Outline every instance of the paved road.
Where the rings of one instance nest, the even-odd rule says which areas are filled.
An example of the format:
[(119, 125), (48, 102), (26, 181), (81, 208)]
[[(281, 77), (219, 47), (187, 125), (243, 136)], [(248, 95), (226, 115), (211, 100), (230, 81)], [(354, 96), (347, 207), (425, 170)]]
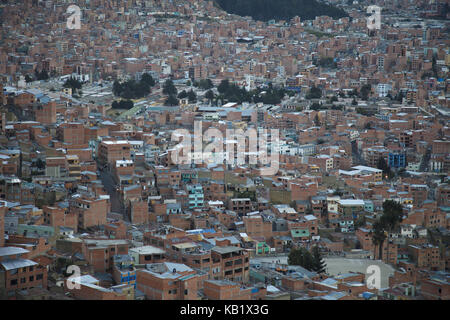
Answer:
[(113, 179), (111, 174), (107, 173), (106, 170), (100, 171), (100, 177), (106, 191), (110, 196), (111, 206), (111, 211), (114, 212), (123, 214), (124, 210), (122, 202), (119, 200), (119, 196), (115, 189), (115, 183)]

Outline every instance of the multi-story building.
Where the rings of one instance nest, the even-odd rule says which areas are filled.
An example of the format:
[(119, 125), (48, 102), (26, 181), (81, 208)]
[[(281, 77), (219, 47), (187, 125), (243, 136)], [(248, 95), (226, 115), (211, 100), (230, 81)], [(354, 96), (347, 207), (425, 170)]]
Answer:
[(202, 277), (195, 272), (194, 270), (183, 264), (167, 262), (157, 263), (147, 264), (145, 269), (139, 269), (137, 272), (137, 288), (144, 293), (148, 300), (197, 300), (197, 293)]
[(239, 216), (243, 216), (243, 215), (252, 211), (253, 211), (253, 207), (250, 198), (232, 198), (234, 199), (230, 199), (228, 205), (228, 209), (233, 211), (237, 213)]
[(431, 245), (425, 245), (421, 246), (415, 245), (409, 245), (408, 248), (409, 253), (412, 259), (418, 268), (428, 268), (432, 270), (440, 270), (442, 267), (442, 260), (440, 254), (439, 248)]
[(243, 282), (248, 282), (249, 278), (249, 253), (243, 248), (232, 246), (217, 247), (217, 246), (211, 249), (212, 266), (212, 278), (216, 280), (225, 279), (232, 281)]
[(117, 285), (123, 284), (132, 285), (136, 288), (136, 269), (134, 266), (134, 259), (129, 255), (113, 255), (113, 277)]
[(99, 162), (103, 165), (114, 165), (117, 160), (131, 160), (131, 152), (130, 150), (131, 146), (129, 142), (125, 140), (118, 140), (116, 141), (103, 141), (99, 144), (98, 149), (98, 158)]
[(0, 297), (6, 298), (13, 296), (17, 290), (31, 289), (37, 287), (47, 289), (47, 269), (36, 262), (28, 259), (27, 258), (30, 251), (17, 247), (11, 247), (0, 247)]
[(188, 185), (186, 186), (186, 190), (188, 194), (188, 197), (189, 209), (200, 208), (204, 206), (204, 199), (203, 188), (200, 184), (197, 184), (193, 185)]
[(127, 240), (104, 240), (84, 239), (81, 248), (81, 252), (88, 263), (93, 267), (95, 272), (104, 272), (108, 271), (112, 269), (114, 265), (114, 261), (113, 257), (116, 255), (128, 255), (128, 250), (129, 244)]

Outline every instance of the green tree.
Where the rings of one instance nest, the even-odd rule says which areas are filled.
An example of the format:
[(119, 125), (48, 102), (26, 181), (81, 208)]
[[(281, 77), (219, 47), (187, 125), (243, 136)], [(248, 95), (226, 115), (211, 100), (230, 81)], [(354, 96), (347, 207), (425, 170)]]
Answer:
[(192, 90), (190, 90), (187, 94), (188, 99), (189, 103), (193, 103), (197, 102), (197, 97), (194, 91)]
[(219, 93), (223, 94), (229, 89), (230, 85), (229, 80), (227, 79), (224, 80), (223, 79), (217, 88)]
[(394, 174), (388, 165), (386, 161), (383, 157), (380, 157), (378, 160), (377, 164), (377, 168), (383, 171), (383, 177), (386, 178), (391, 179), (394, 175)]
[(320, 273), (324, 273), (326, 270), (326, 264), (320, 252), (320, 250), (318, 246), (314, 246), (312, 250), (313, 266), (313, 271), (314, 271), (320, 274)]
[(291, 20), (293, 17), (298, 16), (303, 20), (314, 20), (316, 16), (326, 15), (335, 19), (349, 16), (345, 11), (330, 4), (328, 4), (315, 0), (279, 0), (275, 1), (271, 0), (216, 0), (216, 2), (222, 9), (231, 14), (236, 14), (242, 16), (250, 16), (255, 20), (268, 21), (273, 19), (278, 20)]
[(205, 95), (205, 99), (206, 98), (211, 102), (215, 97), (214, 92), (212, 90), (208, 90)]
[(372, 236), (372, 241), (376, 249), (378, 246), (379, 254), (379, 258), (382, 259), (382, 254), (383, 244), (386, 238), (386, 236), (383, 225), (380, 221), (376, 221), (373, 225)]
[(322, 90), (314, 85), (310, 88), (309, 92), (306, 95), (306, 99), (320, 99), (322, 95)]
[(78, 80), (72, 77), (68, 78), (70, 79), (67, 79), (63, 86), (63, 87), (67, 88), (71, 88), (74, 92), (75, 91), (78, 89), (82, 89), (82, 83)]
[(188, 96), (186, 91), (184, 90), (183, 90), (178, 94), (177, 98), (179, 99), (183, 99), (187, 97)]
[(46, 70), (43, 70), (39, 72), (36, 68), (35, 75), (37, 80), (45, 80), (49, 79), (49, 76)]
[[(384, 242), (389, 234), (398, 230), (400, 224), (403, 218), (403, 209), (401, 204), (395, 201), (391, 200), (387, 200), (383, 202), (383, 213), (381, 217), (373, 224), (373, 234), (372, 239), (375, 246), (379, 246), (379, 254), (380, 260), (382, 257), (382, 247)], [(389, 246), (387, 246), (387, 258), (389, 262)]]
[(36, 162), (36, 167), (39, 169), (44, 169), (45, 167), (45, 163), (42, 159), (38, 158)]
[(299, 248), (297, 249), (292, 249), (289, 254), (288, 259), (288, 264), (291, 265), (298, 265), (308, 270), (312, 271), (314, 267), (314, 260), (312, 255), (311, 254), (307, 249), (303, 248)]
[(363, 85), (360, 91), (361, 97), (361, 99), (366, 101), (367, 100), (369, 95), (371, 91), (371, 86), (370, 84), (366, 84), (364, 85)]
[(198, 84), (195, 86), (201, 89), (206, 90), (213, 88), (214, 86), (211, 80), (209, 79), (201, 79), (201, 80), (195, 83), (196, 84)]
[(169, 106), (175, 106), (179, 105), (179, 101), (176, 97), (175, 95), (169, 95), (165, 102), (166, 105)]
[(168, 96), (172, 95), (176, 96), (177, 92), (177, 90), (173, 83), (173, 81), (169, 79), (167, 79), (164, 84), (163, 87), (163, 94), (170, 95)]
[(148, 86), (153, 87), (156, 83), (152, 76), (150, 74), (146, 73), (144, 73), (141, 78), (141, 82), (146, 83)]

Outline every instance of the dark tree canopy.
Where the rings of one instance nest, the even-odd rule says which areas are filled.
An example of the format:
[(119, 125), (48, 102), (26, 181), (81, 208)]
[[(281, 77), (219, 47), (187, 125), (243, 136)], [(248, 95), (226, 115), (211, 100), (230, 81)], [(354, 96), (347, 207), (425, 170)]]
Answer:
[(179, 99), (183, 99), (187, 97), (187, 92), (184, 90), (183, 90), (178, 94), (177, 98)]
[(172, 80), (168, 79), (167, 79), (164, 84), (163, 89), (163, 94), (168, 95), (172, 95), (176, 96), (177, 94), (177, 90)]
[(39, 80), (45, 80), (49, 79), (49, 76), (46, 70), (44, 70), (40, 71), (40, 72), (36, 70), (35, 73), (36, 79)]
[(115, 109), (125, 109), (129, 110), (129, 109), (133, 108), (134, 104), (131, 100), (120, 100), (119, 102), (115, 101), (112, 104), (112, 108)]
[(187, 94), (187, 96), (189, 103), (193, 103), (197, 102), (197, 97), (194, 91), (192, 90), (190, 90)]
[(176, 97), (175, 95), (169, 95), (165, 102), (166, 105), (169, 106), (175, 106), (179, 105), (179, 101)]
[(325, 273), (326, 269), (326, 264), (321, 255), (320, 250), (318, 246), (314, 246), (312, 250), (313, 264), (313, 271), (314, 271), (318, 273)]
[(215, 97), (214, 92), (212, 90), (208, 90), (205, 94), (205, 98), (209, 100), (210, 101), (212, 101)]
[(71, 78), (67, 79), (63, 86), (63, 87), (67, 88), (71, 88), (72, 90), (81, 89), (82, 87), (82, 83), (78, 80), (72, 77), (69, 77)]
[(202, 80), (196, 81), (194, 82), (194, 86), (204, 90), (210, 89), (214, 87), (214, 86), (211, 80), (209, 79), (200, 79)]
[(372, 240), (374, 245), (378, 246), (379, 252), (379, 257), (383, 256), (382, 255), (382, 250), (383, 244), (387, 237), (387, 233), (393, 232), (397, 230), (399, 225), (403, 218), (403, 209), (401, 204), (393, 200), (387, 200), (383, 202), (383, 213), (381, 217), (373, 224), (372, 236)]
[(314, 265), (314, 260), (312, 255), (307, 249), (303, 248), (299, 248), (297, 249), (292, 249), (289, 254), (288, 259), (288, 264), (291, 265), (298, 265), (310, 271), (314, 269), (315, 263)]
[(308, 93), (306, 95), (306, 99), (320, 99), (322, 95), (322, 91), (321, 89), (316, 87), (313, 85), (310, 89)]
[(334, 6), (330, 5), (314, 0), (230, 0), (216, 0), (217, 4), (223, 9), (229, 13), (244, 16), (251, 16), (254, 20), (268, 21), (273, 19), (276, 20), (289, 20), (298, 15), (303, 20), (313, 20), (317, 16), (326, 15), (336, 19), (348, 16), (348, 15), (345, 11)]
[(151, 86), (155, 86), (155, 80), (148, 74), (146, 73), (142, 76), (140, 81), (130, 80), (123, 83), (116, 81), (113, 84), (113, 95), (121, 97), (125, 99), (138, 99), (147, 96), (151, 91)]

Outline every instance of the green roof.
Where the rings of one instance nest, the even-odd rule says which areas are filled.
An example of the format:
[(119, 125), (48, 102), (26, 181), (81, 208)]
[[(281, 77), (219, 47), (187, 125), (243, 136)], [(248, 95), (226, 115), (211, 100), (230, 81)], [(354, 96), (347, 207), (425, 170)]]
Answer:
[(291, 231), (291, 235), (293, 238), (304, 237), (309, 237), (310, 235), (310, 234), (308, 229), (294, 229), (292, 230)]

